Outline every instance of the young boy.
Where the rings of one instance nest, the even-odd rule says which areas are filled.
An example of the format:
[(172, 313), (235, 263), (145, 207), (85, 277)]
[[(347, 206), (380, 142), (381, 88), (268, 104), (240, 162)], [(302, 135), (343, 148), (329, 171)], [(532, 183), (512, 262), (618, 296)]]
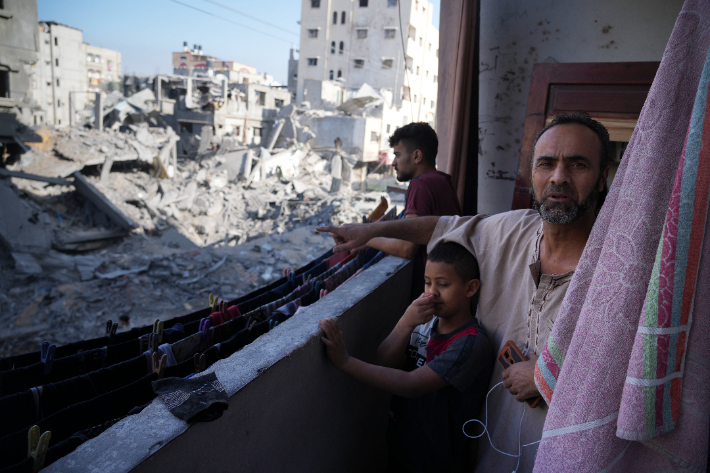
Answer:
[(458, 243), (443, 242), (438, 244), (428, 256), (425, 271), (425, 292), (411, 304), (388, 337), (383, 341), (378, 350), (378, 362), (381, 366), (369, 364), (349, 356), (340, 330), (332, 319), (320, 320), (319, 325), (327, 336), (320, 338), (326, 346), (329, 358), (335, 367), (361, 381), (395, 395), (392, 402), (388, 435), (389, 457), (389, 471), (427, 472), (440, 471), (455, 472), (468, 470), (472, 447), (462, 432), (463, 423), (477, 415), (484, 400), (494, 360), (492, 345), (474, 316), (480, 283), (478, 266), (474, 256)]

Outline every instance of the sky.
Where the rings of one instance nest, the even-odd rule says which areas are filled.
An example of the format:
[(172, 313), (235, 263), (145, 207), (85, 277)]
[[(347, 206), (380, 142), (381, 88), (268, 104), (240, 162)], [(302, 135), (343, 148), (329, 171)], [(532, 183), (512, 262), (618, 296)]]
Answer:
[[(287, 84), (287, 69), (290, 47), (298, 49), (301, 7), (301, 0), (155, 0), (38, 0), (38, 21), (53, 21), (82, 30), (84, 42), (122, 52), (123, 74), (143, 74), (172, 73), (171, 53), (182, 50), (183, 41), (187, 41), (191, 48), (195, 44), (201, 45), (204, 53), (222, 60), (232, 60), (256, 67), (259, 72), (269, 74), (283, 84)], [(434, 24), (438, 29), (440, 0), (434, 0)], [(382, 2), (387, 0), (369, 0)]]

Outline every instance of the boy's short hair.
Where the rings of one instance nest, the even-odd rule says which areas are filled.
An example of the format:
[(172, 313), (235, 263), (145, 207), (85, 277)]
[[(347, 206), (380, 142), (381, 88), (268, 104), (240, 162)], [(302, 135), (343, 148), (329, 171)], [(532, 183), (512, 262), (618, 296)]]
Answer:
[(454, 242), (440, 242), (435, 247), (428, 255), (428, 260), (434, 262), (441, 262), (452, 265), (456, 273), (465, 282), (475, 279), (480, 279), (480, 270), (476, 258), (466, 248), (459, 244)]
[[(480, 280), (480, 270), (475, 256), (463, 246), (456, 242), (439, 242), (428, 255), (427, 260), (434, 262), (441, 262), (447, 264), (452, 265), (457, 275), (465, 282), (475, 279)], [(480, 287), (471, 299), (470, 303), (471, 313), (476, 314), (480, 291)]]

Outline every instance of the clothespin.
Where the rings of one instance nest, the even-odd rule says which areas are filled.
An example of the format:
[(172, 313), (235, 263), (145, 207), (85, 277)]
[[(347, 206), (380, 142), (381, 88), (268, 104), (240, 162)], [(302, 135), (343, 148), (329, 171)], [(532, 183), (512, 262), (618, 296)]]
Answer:
[(27, 457), (33, 459), (33, 466), (32, 471), (35, 473), (41, 470), (43, 466), (47, 452), (50, 439), (51, 439), (51, 431), (46, 431), (40, 437), (40, 430), (39, 426), (35, 425), (28, 430), (28, 450)]
[(164, 326), (164, 322), (159, 319), (156, 319), (153, 325), (153, 333), (156, 334), (157, 338), (159, 344), (162, 343), (162, 339)]
[(167, 363), (167, 355), (163, 355), (158, 362), (158, 353), (153, 351), (152, 358), (152, 369), (153, 373), (158, 373), (158, 379), (162, 379), (164, 375), (165, 368)]
[(112, 323), (112, 320), (108, 320), (106, 324), (106, 335), (109, 339), (109, 344), (112, 344), (117, 330), (118, 324), (116, 323)]
[(199, 331), (201, 334), (201, 340), (203, 343), (206, 339), (208, 330), (211, 325), (211, 319), (208, 317), (204, 318), (200, 321)]
[(213, 313), (215, 311), (219, 301), (219, 296), (214, 296), (211, 292), (209, 295), (209, 306)]
[(158, 351), (159, 343), (157, 335), (154, 333), (150, 333), (149, 336), (149, 348), (152, 354), (153, 353), (157, 353)]
[(48, 341), (44, 341), (41, 346), (41, 361), (44, 365), (43, 374), (50, 374), (52, 366), (56, 349), (55, 343), (50, 345)]
[(230, 316), (227, 310), (226, 302), (225, 301), (221, 301), (219, 305), (219, 311), (222, 315), (222, 323), (224, 323), (230, 320)]
[(195, 354), (194, 357), (194, 365), (195, 373), (199, 373), (203, 372), (206, 368), (206, 356), (203, 354)]

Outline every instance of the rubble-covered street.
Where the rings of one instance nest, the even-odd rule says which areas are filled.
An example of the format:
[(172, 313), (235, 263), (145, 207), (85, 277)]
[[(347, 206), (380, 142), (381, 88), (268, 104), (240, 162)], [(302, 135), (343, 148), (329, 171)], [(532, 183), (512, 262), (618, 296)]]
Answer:
[[(238, 137), (227, 134), (221, 138), (194, 136), (200, 145), (195, 157), (176, 157), (177, 134), (145, 106), (119, 98), (107, 108), (105, 129), (100, 131), (84, 125), (61, 129), (42, 128), (35, 131), (43, 139), (0, 169), (0, 235), (3, 245), (0, 285), (0, 357), (36, 350), (44, 339), (59, 344), (101, 335), (107, 320), (120, 321), (121, 330), (181, 315), (207, 306), (209, 293), (230, 300), (282, 276), (284, 268), (297, 268), (332, 247), (331, 237), (314, 232), (315, 225), (361, 221), (386, 197), (390, 205), (403, 205), (404, 195), (400, 192), (380, 192), (395, 181), (391, 175), (370, 174), (371, 192), (365, 183), (348, 181), (351, 172), (342, 172), (343, 185), (333, 190), (332, 159), (339, 150), (312, 150), (309, 145), (310, 134), (277, 143), (288, 148), (244, 146)], [(348, 157), (343, 155), (343, 168), (349, 168)]]

